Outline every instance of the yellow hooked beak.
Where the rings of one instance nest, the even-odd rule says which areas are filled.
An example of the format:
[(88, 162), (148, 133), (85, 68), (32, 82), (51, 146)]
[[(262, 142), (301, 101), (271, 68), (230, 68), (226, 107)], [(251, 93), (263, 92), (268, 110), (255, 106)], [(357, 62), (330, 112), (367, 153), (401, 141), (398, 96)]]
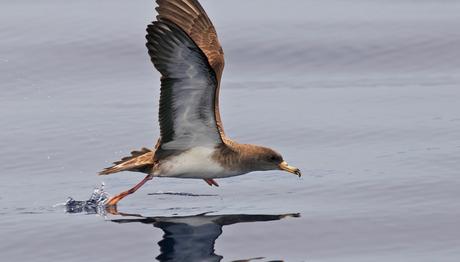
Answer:
[(279, 168), (282, 170), (289, 172), (298, 176), (301, 177), (301, 173), (299, 169), (295, 167), (291, 166), (288, 165), (287, 162), (283, 161), (280, 165), (279, 163)]

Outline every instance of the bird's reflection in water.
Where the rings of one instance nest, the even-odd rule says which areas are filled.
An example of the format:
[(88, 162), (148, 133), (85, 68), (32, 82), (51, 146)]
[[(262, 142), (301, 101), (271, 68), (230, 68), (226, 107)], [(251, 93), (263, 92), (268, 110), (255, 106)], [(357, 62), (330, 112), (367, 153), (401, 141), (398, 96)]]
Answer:
[[(164, 231), (163, 239), (158, 242), (161, 253), (156, 259), (159, 261), (185, 261), (189, 262), (216, 261), (220, 261), (224, 258), (219, 255), (215, 254), (214, 246), (217, 239), (222, 233), (223, 226), (241, 223), (273, 221), (282, 219), (288, 217), (299, 217), (299, 214), (265, 215), (246, 215), (242, 214), (222, 215), (213, 215), (203, 214), (192, 216), (154, 217), (143, 217), (139, 215), (117, 213), (120, 215), (127, 216), (134, 216), (137, 218), (116, 219), (110, 221), (120, 223), (137, 223), (150, 224)], [(258, 260), (264, 258), (255, 258), (238, 261), (249, 261)]]

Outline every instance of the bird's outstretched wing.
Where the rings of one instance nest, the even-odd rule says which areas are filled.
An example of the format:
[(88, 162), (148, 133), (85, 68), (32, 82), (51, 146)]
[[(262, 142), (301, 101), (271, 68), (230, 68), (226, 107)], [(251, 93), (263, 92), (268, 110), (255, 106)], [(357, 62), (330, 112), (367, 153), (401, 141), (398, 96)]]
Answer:
[(197, 0), (157, 0), (158, 5), (156, 9), (158, 13), (157, 21), (148, 26), (147, 45), (152, 62), (162, 75), (162, 81), (159, 116), (161, 135), (161, 143), (158, 150), (184, 150), (199, 145), (215, 145), (226, 141), (219, 111), (219, 93), (220, 81), (224, 66), (224, 55), (214, 27), (206, 13)]
[(159, 116), (161, 139), (160, 150), (185, 150), (197, 146), (214, 146), (223, 142), (216, 123), (215, 112), (215, 100), (218, 83), (217, 77), (206, 56), (203, 52), (187, 34), (173, 22), (163, 20), (154, 22), (147, 27), (147, 47), (153, 63), (162, 76), (161, 81), (161, 91)]

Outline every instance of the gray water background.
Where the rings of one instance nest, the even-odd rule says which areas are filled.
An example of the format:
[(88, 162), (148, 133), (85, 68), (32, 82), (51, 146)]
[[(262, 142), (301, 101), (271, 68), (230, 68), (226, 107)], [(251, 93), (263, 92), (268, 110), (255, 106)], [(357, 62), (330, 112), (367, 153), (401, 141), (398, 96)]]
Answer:
[[(291, 261), (459, 261), (460, 252), (460, 1), (360, 1), (241, 0), (201, 1), (217, 28), (226, 56), (226, 63), (221, 92), (221, 112), (227, 134), (238, 141), (270, 146), (280, 151), (289, 163), (303, 169), (302, 179), (280, 172), (251, 173), (245, 176), (219, 180), (220, 188), (211, 188), (199, 180), (156, 179), (119, 205), (119, 211), (150, 216), (192, 215), (212, 211), (216, 214), (269, 214), (300, 213), (301, 217), (261, 223), (244, 223), (226, 226), (216, 243), (216, 253), (224, 257), (223, 261), (261, 257)], [(149, 61), (144, 44), (145, 27), (155, 16), (153, 1), (111, 1), (0, 0), (0, 233), (0, 261), (112, 261), (116, 260), (151, 261), (161, 252), (155, 243), (162, 239), (163, 231), (141, 224), (114, 224), (96, 215), (66, 214), (62, 207), (52, 207), (69, 197), (87, 199), (93, 188), (104, 180), (108, 191), (114, 194), (130, 187), (142, 178), (141, 174), (127, 173), (97, 178), (97, 172), (135, 149), (154, 145), (158, 136), (157, 111), (159, 92), (159, 76)], [(147, 195), (161, 191), (219, 195), (214, 197), (188, 197), (173, 195)]]

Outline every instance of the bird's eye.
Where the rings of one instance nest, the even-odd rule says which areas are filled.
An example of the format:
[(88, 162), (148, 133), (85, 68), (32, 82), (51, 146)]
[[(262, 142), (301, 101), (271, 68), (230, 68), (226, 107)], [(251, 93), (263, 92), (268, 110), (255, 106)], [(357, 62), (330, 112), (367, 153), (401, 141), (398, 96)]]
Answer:
[(271, 156), (270, 159), (272, 161), (276, 161), (277, 160), (277, 156)]

